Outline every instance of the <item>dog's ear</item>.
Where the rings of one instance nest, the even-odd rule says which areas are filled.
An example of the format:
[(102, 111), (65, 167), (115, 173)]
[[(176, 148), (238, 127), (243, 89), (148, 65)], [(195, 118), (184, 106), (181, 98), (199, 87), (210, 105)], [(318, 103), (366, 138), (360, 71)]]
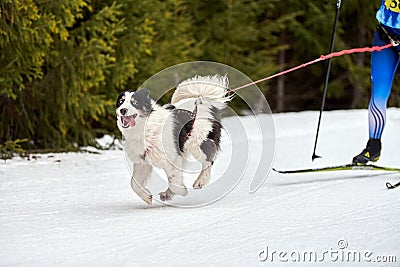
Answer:
[(115, 106), (117, 108), (124, 102), (125, 98), (125, 91), (124, 91), (120, 93), (117, 98)]
[(131, 102), (133, 101), (137, 103), (132, 105), (136, 106), (135, 107), (143, 111), (143, 112), (148, 114), (149, 113), (152, 111), (152, 101), (150, 97), (149, 98), (150, 91), (147, 89), (143, 88), (135, 92), (132, 97)]
[(135, 97), (139, 96), (140, 97), (149, 98), (150, 91), (148, 89), (144, 88), (141, 89), (135, 92)]

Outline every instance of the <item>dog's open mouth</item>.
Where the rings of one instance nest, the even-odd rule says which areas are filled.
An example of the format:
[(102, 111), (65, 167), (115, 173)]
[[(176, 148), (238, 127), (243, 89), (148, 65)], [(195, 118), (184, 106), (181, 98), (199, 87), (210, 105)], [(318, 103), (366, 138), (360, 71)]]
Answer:
[(134, 115), (126, 116), (121, 116), (122, 127), (124, 128), (133, 127), (136, 125), (136, 121), (135, 119), (137, 116), (137, 114), (132, 114)]

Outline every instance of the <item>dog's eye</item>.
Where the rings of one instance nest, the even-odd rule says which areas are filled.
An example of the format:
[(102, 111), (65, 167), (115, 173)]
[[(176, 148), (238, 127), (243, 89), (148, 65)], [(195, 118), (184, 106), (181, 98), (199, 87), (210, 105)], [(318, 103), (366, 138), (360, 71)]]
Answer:
[(137, 100), (135, 99), (131, 101), (132, 103), (132, 105), (137, 106), (138, 104)]

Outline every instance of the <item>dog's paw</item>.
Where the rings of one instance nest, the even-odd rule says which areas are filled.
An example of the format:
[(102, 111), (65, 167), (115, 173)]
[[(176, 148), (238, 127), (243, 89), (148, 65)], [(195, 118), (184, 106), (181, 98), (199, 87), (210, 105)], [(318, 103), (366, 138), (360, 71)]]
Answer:
[(148, 205), (152, 205), (152, 195), (149, 195), (144, 198), (142, 198)]
[(209, 182), (209, 180), (204, 178), (200, 178), (196, 180), (193, 185), (193, 189), (201, 189), (206, 186)]
[(144, 201), (148, 204), (151, 205), (152, 203), (152, 197), (151, 192), (147, 189), (138, 185), (138, 184), (134, 178), (132, 178), (131, 181), (131, 187), (134, 192)]
[(168, 188), (165, 192), (161, 192), (159, 193), (160, 199), (160, 200), (166, 202), (164, 201), (168, 201), (172, 199), (172, 198), (175, 194), (169, 189)]
[(152, 205), (152, 197), (151, 193), (147, 190), (146, 189), (144, 193), (143, 191), (139, 194), (138, 195), (139, 197), (149, 205)]

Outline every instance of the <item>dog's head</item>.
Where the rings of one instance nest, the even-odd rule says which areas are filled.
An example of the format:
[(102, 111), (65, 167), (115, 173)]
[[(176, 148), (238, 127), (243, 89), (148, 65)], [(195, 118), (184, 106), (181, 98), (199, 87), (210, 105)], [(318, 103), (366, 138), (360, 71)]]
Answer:
[(117, 124), (120, 130), (121, 130), (136, 126), (138, 121), (147, 116), (151, 112), (152, 108), (152, 101), (149, 95), (149, 90), (145, 89), (142, 89), (135, 92), (131, 91), (125, 91), (119, 94), (116, 102), (116, 106)]

